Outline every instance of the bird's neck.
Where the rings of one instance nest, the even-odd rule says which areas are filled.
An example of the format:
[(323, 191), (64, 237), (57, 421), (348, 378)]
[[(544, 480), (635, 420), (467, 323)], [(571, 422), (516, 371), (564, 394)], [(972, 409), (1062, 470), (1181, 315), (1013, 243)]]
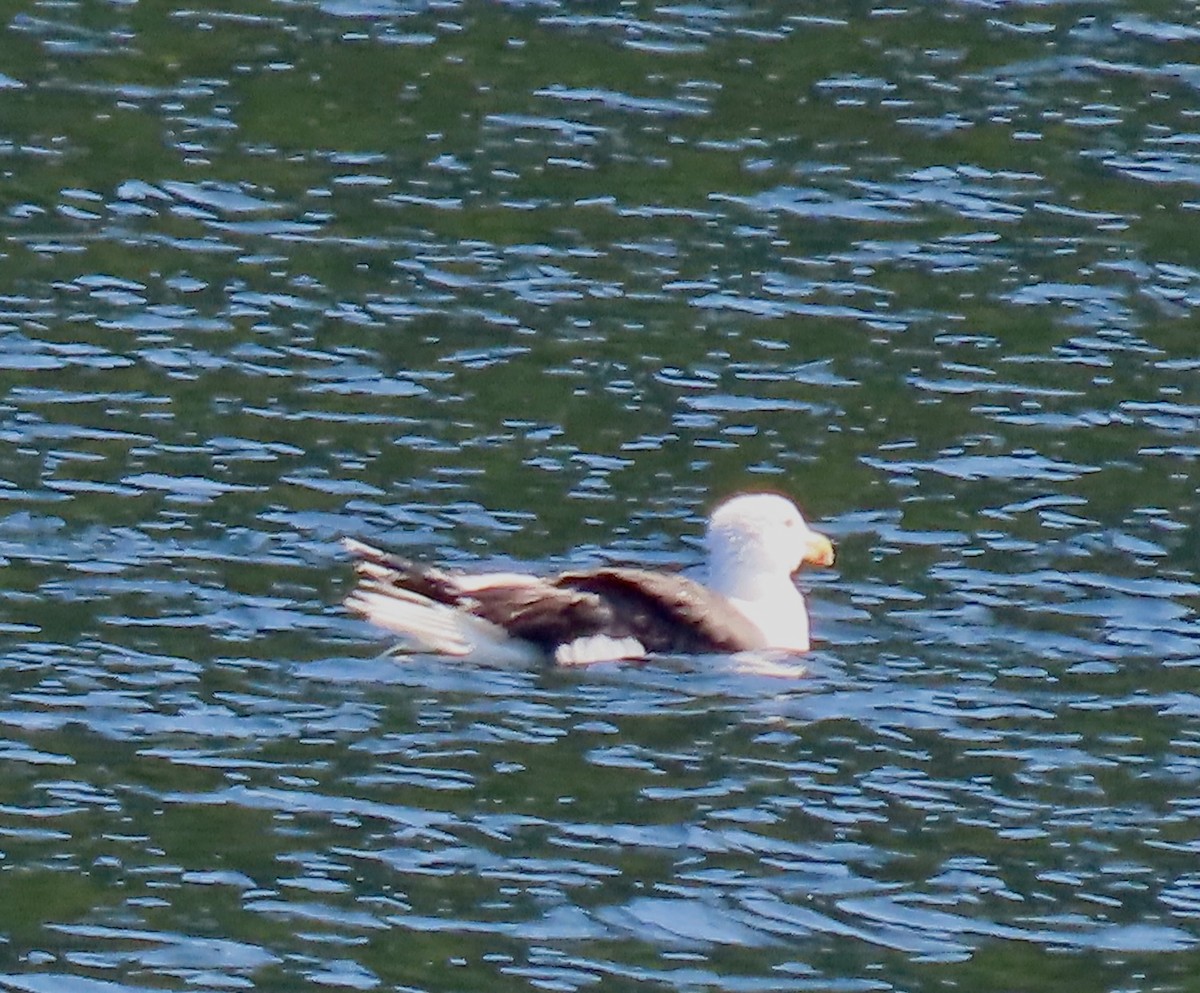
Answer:
[(763, 572), (760, 561), (751, 561), (745, 557), (734, 554), (718, 554), (710, 557), (707, 586), (730, 599), (745, 600), (756, 600), (779, 595), (779, 591), (791, 585), (791, 576), (775, 571)]
[(792, 581), (790, 574), (776, 571), (765, 574), (737, 562), (722, 562), (718, 560), (712, 563), (709, 585), (715, 591), (721, 594), (759, 629), (767, 645), (773, 648), (802, 652), (810, 649), (807, 608), (803, 597)]

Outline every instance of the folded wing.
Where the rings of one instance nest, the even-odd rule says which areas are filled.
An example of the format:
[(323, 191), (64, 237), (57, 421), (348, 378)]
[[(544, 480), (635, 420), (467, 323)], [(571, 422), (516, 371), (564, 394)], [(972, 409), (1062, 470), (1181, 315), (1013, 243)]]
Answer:
[(648, 653), (735, 651), (765, 647), (763, 632), (725, 598), (682, 576), (636, 569), (606, 568), (569, 572), (548, 579), (520, 573), (465, 574), (414, 563), (354, 540), (345, 543), (355, 557), (361, 585), (346, 600), (348, 607), (426, 649), (458, 655), (511, 650), (522, 644), (566, 664), (643, 656)]

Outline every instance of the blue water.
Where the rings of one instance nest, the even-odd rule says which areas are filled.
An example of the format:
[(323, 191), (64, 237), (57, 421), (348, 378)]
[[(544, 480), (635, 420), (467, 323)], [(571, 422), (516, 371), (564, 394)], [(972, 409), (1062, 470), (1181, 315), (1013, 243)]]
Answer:
[[(0, 265), (0, 603), (0, 988), (38, 993), (168, 990), (676, 990), (680, 991), (1189, 990), (1200, 963), (1200, 693), (1200, 548), (1195, 535), (1200, 393), (1195, 335), (1200, 279), (1195, 10), (1180, 3), (754, 7), (251, 2), (232, 8), (38, 2), (4, 14), (0, 74)], [(460, 567), (695, 564), (701, 517), (721, 495), (753, 487), (787, 491), (838, 544), (837, 568), (804, 574), (818, 646), (804, 661), (670, 658), (563, 673), (387, 655), (389, 642), (340, 607), (353, 576), (338, 541), (347, 534)]]

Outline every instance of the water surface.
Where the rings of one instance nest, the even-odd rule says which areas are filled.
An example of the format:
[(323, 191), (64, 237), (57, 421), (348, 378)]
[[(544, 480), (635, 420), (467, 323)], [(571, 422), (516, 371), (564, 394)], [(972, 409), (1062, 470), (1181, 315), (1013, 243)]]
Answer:
[[(1194, 9), (1178, 3), (863, 6), (254, 2), (230, 6), (26, 3), (5, 14), (0, 91), (3, 288), (0, 292), (0, 552), (5, 564), (0, 664), (0, 987), (18, 991), (395, 989), (400, 990), (1184, 990), (1199, 966), (1200, 548), (1195, 539), (1200, 271)], [(839, 544), (838, 568), (806, 576), (819, 644), (804, 666), (754, 670), (727, 659), (674, 659), (572, 672), (493, 669), (381, 656), (388, 644), (338, 606), (351, 577), (337, 540), (347, 534), (462, 565), (694, 564), (700, 518), (716, 497), (751, 486), (790, 492)]]

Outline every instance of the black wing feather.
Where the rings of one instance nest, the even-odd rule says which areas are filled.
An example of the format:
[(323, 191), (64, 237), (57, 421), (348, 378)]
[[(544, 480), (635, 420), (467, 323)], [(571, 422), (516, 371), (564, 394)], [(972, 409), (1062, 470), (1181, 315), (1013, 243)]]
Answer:
[(634, 636), (651, 652), (683, 652), (741, 651), (766, 647), (765, 639), (760, 630), (725, 598), (699, 583), (679, 575), (628, 568), (602, 568), (594, 570), (562, 574), (555, 584), (599, 597), (607, 606), (611, 617), (610, 626), (596, 632), (618, 637)]
[(390, 588), (407, 591), (450, 606), (463, 605), (464, 595), (457, 581), (455, 573), (399, 556), (349, 538), (344, 544), (355, 558), (355, 569), (362, 579), (384, 592)]
[(601, 635), (617, 638), (635, 637), (649, 652), (700, 653), (722, 651), (733, 652), (767, 647), (762, 632), (724, 597), (683, 576), (631, 568), (602, 568), (564, 573), (555, 578), (464, 589), (456, 573), (395, 556), (359, 542), (346, 541), (362, 580), (381, 591), (405, 591), (471, 612), (552, 653), (556, 648), (582, 637)]

